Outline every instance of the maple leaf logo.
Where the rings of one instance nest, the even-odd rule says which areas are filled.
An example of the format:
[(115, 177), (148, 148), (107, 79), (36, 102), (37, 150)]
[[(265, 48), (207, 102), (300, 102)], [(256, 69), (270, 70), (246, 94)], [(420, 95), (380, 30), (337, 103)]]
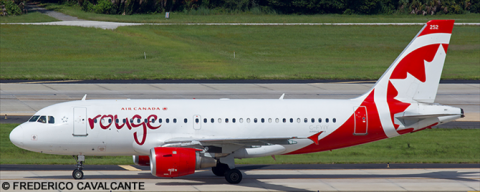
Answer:
[[(414, 129), (412, 128), (404, 127), (399, 121), (394, 118), (395, 114), (397, 114), (406, 111), (414, 100), (415, 95), (419, 93), (424, 86), (433, 82), (428, 82), (427, 72), (438, 66), (430, 66), (441, 62), (443, 64), (445, 57), (439, 57), (442, 46), (441, 44), (432, 44), (416, 49), (403, 58), (395, 68), (390, 78), (387, 90), (387, 99), (392, 122), (397, 131), (408, 129)], [(435, 92), (432, 94), (436, 94), (436, 90)]]

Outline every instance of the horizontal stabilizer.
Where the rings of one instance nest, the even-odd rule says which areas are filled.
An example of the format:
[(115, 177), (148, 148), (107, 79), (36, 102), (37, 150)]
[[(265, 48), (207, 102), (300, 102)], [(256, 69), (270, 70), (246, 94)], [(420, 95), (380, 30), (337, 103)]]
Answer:
[(407, 115), (396, 117), (397, 118), (409, 118), (422, 119), (431, 118), (438, 117), (447, 116), (456, 115), (454, 114), (428, 114), (426, 115)]

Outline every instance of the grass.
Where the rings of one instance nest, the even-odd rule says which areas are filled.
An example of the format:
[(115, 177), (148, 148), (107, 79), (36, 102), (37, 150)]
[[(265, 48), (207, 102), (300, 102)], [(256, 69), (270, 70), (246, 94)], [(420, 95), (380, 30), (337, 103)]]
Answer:
[[(47, 22), (58, 21), (58, 20), (52, 17), (46, 15), (39, 12), (29, 12), (29, 13), (21, 15), (15, 16), (1, 16), (0, 19), (0, 23), (26, 23), (43, 22)], [(4, 26), (2, 25), (1, 27), (3, 28)]]
[(335, 14), (317, 15), (292, 15), (270, 14), (260, 14), (242, 13), (232, 14), (210, 15), (192, 15), (181, 12), (172, 12), (170, 15), (170, 19), (165, 19), (165, 13), (151, 14), (117, 15), (99, 14), (85, 12), (78, 6), (70, 6), (54, 4), (47, 4), (46, 8), (57, 11), (83, 19), (90, 20), (112, 21), (119, 22), (164, 23), (202, 23), (206, 22), (223, 23), (233, 22), (244, 23), (332, 23), (336, 22), (347, 23), (363, 23), (402, 22), (402, 23), (407, 22), (424, 23), (429, 20), (434, 19), (454, 19), (458, 22), (480, 22), (480, 14), (443, 15), (426, 16), (416, 15), (400, 15), (396, 14), (392, 15), (339, 15)]
[[(113, 80), (124, 79), (322, 79), (377, 80), (421, 28), (421, 26), (151, 26), (121, 27), (115, 30), (61, 26), (34, 26), (4, 25), (0, 31), (0, 79), (60, 80), (67, 79), (109, 79)], [(456, 26), (453, 31), (442, 79), (480, 79), (480, 27), (472, 26)]]
[[(276, 156), (277, 162), (270, 157), (266, 157), (236, 160), (236, 164), (310, 164), (353, 163), (458, 163), (480, 163), (480, 129), (432, 129), (375, 142), (338, 150), (316, 153), (297, 155)], [(11, 130), (19, 124), (0, 124), (0, 164), (74, 164), (74, 160), (71, 156), (51, 155), (27, 151), (19, 148), (13, 145), (8, 138)], [(98, 157), (88, 156), (86, 159), (86, 164), (133, 164), (131, 156), (105, 157)]]

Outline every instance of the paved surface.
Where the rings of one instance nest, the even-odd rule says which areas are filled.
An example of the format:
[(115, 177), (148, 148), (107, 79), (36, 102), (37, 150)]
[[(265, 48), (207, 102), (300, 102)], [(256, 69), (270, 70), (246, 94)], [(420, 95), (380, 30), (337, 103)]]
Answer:
[[(361, 25), (367, 26), (390, 25), (418, 25), (422, 26), (426, 23), (127, 23), (117, 22), (95, 21), (85, 21), (74, 20), (70, 21), (47, 22), (29, 23), (6, 23), (9, 25), (47, 25), (70, 26), (87, 27), (91, 27), (114, 30), (118, 27), (123, 26), (150, 25), (159, 25), (163, 26), (168, 25), (196, 25), (219, 26), (283, 26), (306, 25), (312, 26), (315, 25), (331, 25), (338, 26)], [(455, 25), (461, 25), (480, 26), (480, 23), (455, 23)]]
[[(480, 164), (296, 164), (250, 165), (242, 165), (240, 164), (235, 166), (242, 171), (253, 170), (301, 170), (334, 169), (387, 169), (385, 168), (394, 169), (463, 169), (467, 168), (476, 169), (480, 169)], [(72, 158), (72, 165), (0, 165), (0, 171), (71, 171), (76, 167)], [(133, 167), (135, 169), (146, 171), (150, 170), (150, 166), (126, 165), (92, 165), (84, 164), (84, 170), (97, 171), (109, 170), (112, 171), (116, 170), (118, 171), (131, 170), (124, 167), (125, 166)]]
[[(285, 99), (345, 99), (357, 97), (370, 89), (374, 83), (357, 82), (317, 83), (255, 83), (249, 84), (243, 83), (164, 83), (130, 84), (97, 83), (85, 84), (70, 82), (60, 83), (56, 82), (52, 83), (41, 82), (43, 83), (0, 83), (0, 116), (7, 114), (9, 118), (16, 118), (13, 116), (29, 116), (42, 108), (56, 103), (74, 100), (79, 100), (87, 93), (87, 99), (192, 99), (217, 99), (221, 98), (242, 99), (277, 99), (285, 92)], [(464, 126), (476, 126), (480, 120), (480, 83), (451, 84), (441, 84), (435, 101), (439, 103), (463, 108), (467, 117), (460, 119)]]
[(46, 9), (42, 7), (38, 7), (37, 5), (31, 4), (27, 4), (26, 8), (27, 8), (29, 12), (36, 11), (44, 14), (59, 20), (64, 21), (84, 21), (86, 20), (79, 19), (76, 17), (75, 17), (58, 12)]
[[(50, 25), (67, 26), (90, 27), (115, 30), (117, 27), (124, 26), (151, 25), (197, 25), (218, 26), (222, 25), (235, 26), (283, 26), (306, 25), (331, 25), (340, 26), (363, 25), (367, 26), (390, 25), (417, 25), (422, 26), (426, 23), (132, 23), (116, 22), (94, 21), (83, 20), (58, 12), (42, 8), (35, 5), (28, 5), (29, 11), (38, 11), (61, 21), (56, 22), (49, 22), (27, 23), (9, 23), (7, 24), (34, 25)], [(455, 23), (455, 25), (462, 25), (479, 26), (480, 23)]]
[(72, 182), (75, 190), (77, 186), (84, 187), (86, 182), (90, 182), (94, 184), (103, 183), (108, 187), (114, 182), (144, 182), (145, 190), (150, 191), (270, 191), (274, 190), (289, 191), (405, 191), (473, 191), (480, 190), (480, 168), (468, 168), (466, 169), (359, 169), (337, 170), (333, 169), (327, 170), (312, 169), (288, 170), (268, 170), (264, 169), (248, 170), (241, 170), (243, 174), (243, 181), (237, 185), (228, 185), (223, 177), (216, 177), (208, 170), (201, 170), (192, 175), (175, 178), (157, 178), (151, 175), (149, 171), (96, 171), (84, 170), (85, 176), (83, 180), (72, 180), (70, 171), (2, 171), (0, 177), (2, 183), (7, 182), (11, 185), (15, 182)]

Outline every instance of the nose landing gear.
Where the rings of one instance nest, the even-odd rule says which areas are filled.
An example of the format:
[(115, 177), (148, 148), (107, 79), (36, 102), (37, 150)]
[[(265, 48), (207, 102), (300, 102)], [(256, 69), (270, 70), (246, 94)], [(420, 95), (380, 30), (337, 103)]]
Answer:
[(82, 170), (83, 168), (83, 162), (85, 161), (85, 157), (82, 155), (78, 155), (76, 159), (75, 156), (73, 156), (77, 163), (77, 168), (73, 170), (72, 175), (73, 178), (76, 179), (83, 179), (84, 174)]

